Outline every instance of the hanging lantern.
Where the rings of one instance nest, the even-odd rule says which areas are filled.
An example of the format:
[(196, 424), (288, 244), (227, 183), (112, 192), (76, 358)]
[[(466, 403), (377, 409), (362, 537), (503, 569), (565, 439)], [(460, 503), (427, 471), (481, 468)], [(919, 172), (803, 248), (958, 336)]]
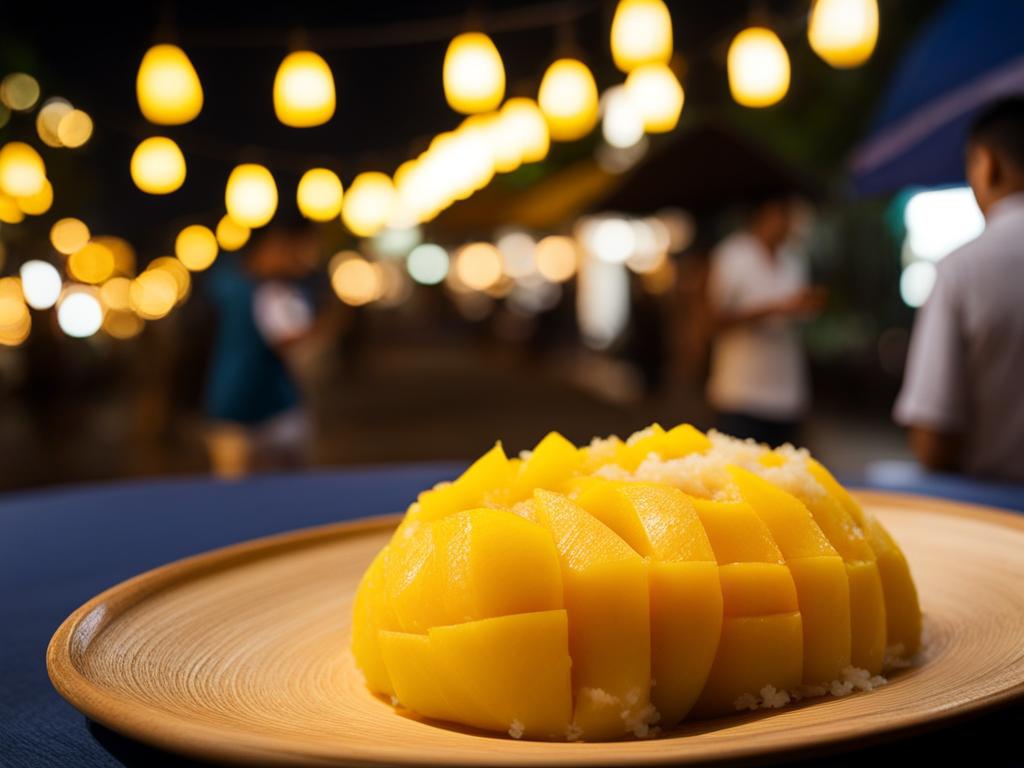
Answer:
[(624, 86), (629, 98), (636, 107), (642, 117), (645, 131), (649, 133), (663, 133), (673, 130), (678, 122), (684, 101), (684, 90), (670, 68), (662, 64), (648, 64), (636, 68), (628, 75)]
[(652, 63), (667, 64), (673, 53), (673, 35), (671, 15), (663, 0), (620, 0), (616, 8), (611, 27), (611, 49), (616, 68), (628, 73), (638, 66)]
[(601, 126), (603, 138), (608, 145), (620, 149), (627, 149), (636, 145), (644, 137), (644, 119), (638, 107), (628, 93), (624, 85), (617, 85), (606, 90), (601, 98), (602, 122)]
[(500, 112), (501, 120), (503, 125), (502, 132), (518, 143), (518, 149), (523, 163), (539, 162), (546, 157), (550, 148), (550, 138), (547, 122), (536, 102), (527, 98), (516, 97), (508, 100), (503, 106)]
[(218, 252), (218, 242), (213, 232), (207, 227), (200, 225), (190, 225), (181, 230), (175, 239), (175, 254), (180, 262), (189, 270), (194, 272), (204, 270), (210, 267), (216, 259)]
[(598, 92), (591, 72), (581, 61), (563, 57), (549, 66), (542, 79), (538, 96), (538, 103), (547, 121), (551, 138), (558, 141), (569, 141), (581, 138), (593, 129), (598, 119)]
[(739, 104), (749, 107), (767, 107), (779, 102), (788, 92), (790, 81), (790, 62), (785, 48), (778, 36), (772, 30), (762, 27), (750, 27), (737, 34), (730, 45), (727, 56), (727, 66), (730, 89), (733, 97)]
[(278, 193), (274, 179), (269, 170), (259, 164), (242, 164), (235, 167), (229, 177), (225, 192), (225, 202), (228, 215), (238, 224), (251, 228), (262, 227), (270, 221), (276, 211), (278, 202)]
[(859, 66), (870, 58), (876, 45), (879, 31), (879, 20), (877, 0), (816, 0), (812, 7), (808, 27), (808, 39), (811, 47), (822, 59), (835, 68), (849, 68)]
[(444, 91), (448, 104), (456, 111), (467, 114), (490, 111), (501, 105), (505, 90), (505, 70), (499, 51), (488, 36), (479, 32), (468, 32), (456, 36), (450, 43), (446, 52), (443, 68)]
[(365, 172), (356, 176), (342, 202), (342, 219), (347, 228), (354, 234), (361, 237), (369, 237), (375, 234), (386, 225), (391, 218), (397, 201), (394, 185), (388, 176), (379, 172)]
[(279, 67), (274, 80), (273, 97), (275, 112), (280, 122), (291, 127), (314, 127), (326, 123), (333, 117), (336, 107), (335, 85), (332, 73), (326, 61), (313, 51), (296, 51), (287, 55)]
[(231, 252), (236, 251), (243, 247), (248, 241), (251, 233), (248, 227), (245, 227), (235, 222), (229, 215), (225, 214), (218, 223), (216, 229), (216, 239), (219, 245), (222, 250)]
[(169, 194), (180, 188), (186, 178), (186, 166), (184, 157), (174, 140), (158, 136), (145, 139), (137, 147), (133, 153), (130, 164), (130, 174), (138, 189), (150, 194)]
[(162, 125), (178, 125), (190, 122), (200, 113), (203, 105), (203, 92), (199, 78), (189, 58), (180, 47), (161, 43), (150, 48), (144, 56), (139, 68), (136, 81), (137, 98), (141, 112), (148, 121)]
[(325, 168), (314, 168), (305, 172), (299, 182), (296, 194), (298, 208), (304, 217), (316, 221), (328, 221), (338, 216), (342, 208), (343, 190), (342, 183), (335, 173)]
[(16, 141), (11, 141), (0, 147), (0, 191), (15, 198), (31, 197), (42, 192), (47, 182), (45, 165), (40, 155), (31, 145)]

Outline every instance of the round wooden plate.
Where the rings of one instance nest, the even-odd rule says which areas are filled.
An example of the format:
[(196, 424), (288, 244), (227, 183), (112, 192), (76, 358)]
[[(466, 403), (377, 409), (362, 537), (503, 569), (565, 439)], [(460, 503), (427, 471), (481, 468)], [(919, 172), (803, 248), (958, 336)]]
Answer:
[(879, 515), (903, 548), (911, 564), (926, 617), (927, 645), (917, 666), (890, 675), (890, 684), (871, 692), (687, 724), (656, 739), (607, 743), (549, 743), (522, 741), (430, 723), (401, 715), (366, 690), (349, 654), (350, 611), (357, 582), (372, 557), (387, 540), (397, 516), (328, 526), (257, 540), (186, 559), (141, 575), (102, 593), (74, 612), (55, 633), (48, 650), (48, 671), (58, 691), (87, 716), (119, 732), (155, 746), (201, 758), (263, 764), (418, 765), (613, 765), (705, 762), (755, 758), (878, 739), (907, 729), (928, 727), (1024, 695), (1024, 517), (961, 504), (889, 494), (860, 493), (861, 500)]

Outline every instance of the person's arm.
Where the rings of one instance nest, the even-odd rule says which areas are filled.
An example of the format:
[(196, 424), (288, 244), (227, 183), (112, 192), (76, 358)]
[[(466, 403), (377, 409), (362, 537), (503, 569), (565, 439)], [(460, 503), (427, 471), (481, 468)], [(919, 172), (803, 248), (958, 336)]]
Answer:
[(738, 311), (718, 310), (713, 315), (715, 328), (720, 331), (743, 325), (754, 324), (773, 318), (785, 318), (812, 315), (820, 312), (824, 305), (826, 295), (824, 289), (815, 287), (804, 289), (782, 301)]

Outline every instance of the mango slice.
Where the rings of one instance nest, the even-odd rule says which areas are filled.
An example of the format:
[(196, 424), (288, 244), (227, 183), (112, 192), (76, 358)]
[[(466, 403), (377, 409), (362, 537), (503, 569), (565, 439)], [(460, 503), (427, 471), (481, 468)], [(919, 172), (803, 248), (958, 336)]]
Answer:
[(378, 553), (362, 578), (356, 594), (353, 610), (353, 629), (352, 646), (354, 655), (371, 690), (388, 695), (395, 693), (378, 644), (378, 631), (382, 629), (392, 630), (399, 627), (384, 584), (384, 567), (387, 548)]
[(527, 499), (536, 488), (556, 491), (562, 490), (567, 482), (579, 469), (582, 463), (582, 458), (574, 445), (557, 432), (551, 432), (540, 441), (520, 467), (518, 474), (513, 481), (513, 499)]

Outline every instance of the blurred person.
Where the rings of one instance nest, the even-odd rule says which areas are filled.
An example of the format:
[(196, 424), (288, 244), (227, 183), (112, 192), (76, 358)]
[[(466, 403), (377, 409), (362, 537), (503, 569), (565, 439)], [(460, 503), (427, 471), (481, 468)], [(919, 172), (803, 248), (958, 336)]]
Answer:
[(215, 338), (205, 392), (205, 404), (208, 421), (207, 440), (212, 472), (221, 477), (236, 477), (255, 471), (296, 468), (309, 462), (313, 431), (297, 385), (287, 363), (287, 354), (294, 345), (311, 335), (315, 322), (313, 303), (300, 281), (311, 273), (320, 254), (316, 230), (306, 221), (274, 223), (254, 236), (252, 244), (240, 252), (222, 254), (210, 270), (205, 284), (216, 313)]
[(775, 192), (757, 199), (749, 210), (744, 226), (721, 241), (711, 252), (707, 291), (713, 336), (706, 398), (716, 414), (716, 428), (723, 432), (775, 446), (798, 441), (800, 423), (810, 401), (807, 369), (799, 333), (798, 322), (820, 311), (824, 303), (823, 289), (809, 287), (806, 267), (792, 242), (797, 229), (799, 209), (793, 197)]
[(987, 223), (983, 234), (945, 257), (937, 266), (937, 278), (931, 294), (915, 320), (903, 385), (894, 407), (894, 420), (909, 428), (910, 443), (919, 463), (934, 471), (954, 471), (995, 479), (1024, 482), (1024, 96), (1014, 96), (990, 105), (976, 117), (969, 131), (966, 149), (966, 177)]

